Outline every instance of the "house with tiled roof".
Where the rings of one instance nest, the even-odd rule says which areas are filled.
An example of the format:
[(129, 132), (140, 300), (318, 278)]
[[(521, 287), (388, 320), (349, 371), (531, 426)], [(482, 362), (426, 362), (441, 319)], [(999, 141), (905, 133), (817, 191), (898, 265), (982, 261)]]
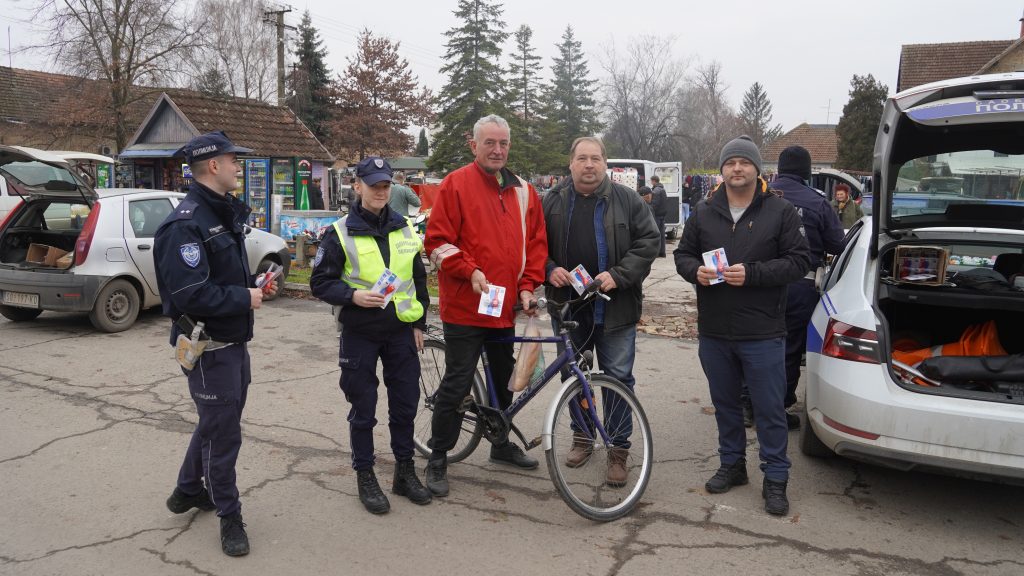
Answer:
[(1024, 70), (1024, 18), (1020, 18), (1021, 27), (1018, 39), (906, 45), (902, 46), (897, 82), (897, 92), (928, 83), (952, 78)]
[(770, 143), (762, 150), (763, 170), (767, 172), (773, 172), (777, 171), (779, 155), (785, 148), (795, 145), (801, 146), (807, 149), (811, 156), (812, 162), (812, 170), (833, 167), (836, 161), (837, 153), (837, 145), (836, 124), (814, 124), (802, 123)]

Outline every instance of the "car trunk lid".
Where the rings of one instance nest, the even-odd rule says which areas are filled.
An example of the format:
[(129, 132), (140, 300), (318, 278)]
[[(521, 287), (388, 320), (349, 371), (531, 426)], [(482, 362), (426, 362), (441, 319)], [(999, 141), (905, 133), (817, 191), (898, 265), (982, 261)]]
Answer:
[(24, 199), (65, 198), (73, 197), (82, 199), (89, 207), (96, 201), (97, 196), (93, 188), (72, 172), (68, 163), (63, 157), (45, 151), (19, 146), (0, 146), (0, 173), (8, 182), (9, 188)]

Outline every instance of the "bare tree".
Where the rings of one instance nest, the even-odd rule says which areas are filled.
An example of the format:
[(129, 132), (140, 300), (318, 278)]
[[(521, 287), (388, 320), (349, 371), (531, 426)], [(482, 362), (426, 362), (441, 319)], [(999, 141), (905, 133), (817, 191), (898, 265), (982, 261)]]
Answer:
[(73, 74), (105, 81), (110, 91), (108, 106), (113, 119), (116, 145), (120, 149), (125, 145), (130, 134), (126, 119), (131, 103), (149, 96), (146, 91), (135, 89), (136, 85), (152, 85), (174, 76), (183, 56), (197, 45), (198, 33), (188, 13), (188, 3), (183, 0), (42, 0), (34, 13), (34, 19), (46, 32), (46, 41), (33, 47), (53, 55), (59, 66)]
[(688, 79), (688, 86), (681, 93), (677, 103), (679, 111), (679, 121), (675, 133), (685, 165), (700, 168), (717, 168), (718, 155), (723, 145), (729, 140), (737, 135), (738, 123), (736, 115), (726, 98), (727, 86), (723, 81), (721, 75), (721, 64), (716, 61), (698, 67), (695, 75)]
[(671, 134), (678, 124), (679, 109), (677, 105), (680, 91), (684, 84), (687, 63), (673, 56), (673, 38), (646, 36), (631, 40), (624, 55), (617, 54), (614, 45), (607, 49), (601, 63), (606, 75), (602, 83), (603, 100), (602, 109), (610, 126), (605, 135), (606, 142), (615, 153), (634, 158), (665, 160), (676, 156)]
[(270, 101), (276, 97), (276, 38), (264, 22), (264, 13), (267, 9), (267, 3), (262, 0), (200, 0), (196, 8), (204, 25), (201, 45), (193, 51), (189, 60), (188, 83), (198, 90), (209, 91), (209, 87), (203, 86), (203, 79), (214, 77), (211, 72), (216, 70), (226, 85), (227, 93), (234, 96), (263, 101)]

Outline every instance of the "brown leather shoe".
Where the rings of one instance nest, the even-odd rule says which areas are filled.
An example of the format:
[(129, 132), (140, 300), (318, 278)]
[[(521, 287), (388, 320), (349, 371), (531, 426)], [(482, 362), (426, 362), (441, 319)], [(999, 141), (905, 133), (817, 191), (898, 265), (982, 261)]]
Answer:
[(566, 456), (565, 464), (570, 468), (577, 468), (587, 463), (593, 454), (593, 440), (578, 434), (574, 434), (573, 439), (573, 444), (571, 449)]
[(608, 450), (606, 484), (612, 487), (622, 487), (627, 483), (628, 471), (626, 465), (629, 453), (629, 449), (617, 447), (613, 447)]

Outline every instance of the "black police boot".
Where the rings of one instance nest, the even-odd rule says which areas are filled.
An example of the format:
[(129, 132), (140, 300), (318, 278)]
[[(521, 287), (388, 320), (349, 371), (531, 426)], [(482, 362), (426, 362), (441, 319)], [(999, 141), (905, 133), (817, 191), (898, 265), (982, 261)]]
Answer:
[(408, 497), (409, 500), (418, 505), (424, 505), (430, 503), (432, 499), (432, 495), (430, 491), (422, 485), (415, 473), (414, 464), (412, 460), (404, 460), (396, 463), (393, 481), (393, 493), (397, 495)]
[(211, 502), (208, 492), (204, 487), (199, 494), (190, 496), (183, 493), (180, 489), (176, 487), (166, 502), (167, 508), (172, 512), (176, 514), (182, 514), (194, 508), (204, 511), (210, 511), (215, 509), (215, 505)]
[(741, 459), (731, 465), (722, 465), (705, 485), (707, 492), (716, 494), (728, 492), (734, 486), (744, 485), (748, 483), (748, 479), (745, 460)]
[(447, 460), (445, 455), (440, 458), (428, 460), (425, 472), (425, 478), (426, 486), (433, 496), (444, 497), (449, 494), (449, 485), (447, 477)]
[(765, 509), (769, 514), (779, 516), (786, 515), (789, 510), (789, 502), (786, 493), (788, 481), (776, 481), (765, 478), (763, 482), (762, 495), (765, 500)]
[(522, 469), (532, 470), (538, 468), (539, 464), (537, 460), (526, 455), (519, 446), (509, 441), (502, 445), (492, 445), (490, 452), (490, 461), (498, 463), (509, 464)]
[(231, 515), (220, 518), (220, 529), (222, 545), (222, 549), (225, 554), (231, 556), (243, 556), (248, 554), (250, 550), (249, 540), (245, 531), (245, 526), (240, 511)]
[(376, 477), (372, 469), (357, 470), (357, 480), (359, 497), (366, 510), (374, 514), (384, 514), (390, 511), (390, 503), (378, 484)]

